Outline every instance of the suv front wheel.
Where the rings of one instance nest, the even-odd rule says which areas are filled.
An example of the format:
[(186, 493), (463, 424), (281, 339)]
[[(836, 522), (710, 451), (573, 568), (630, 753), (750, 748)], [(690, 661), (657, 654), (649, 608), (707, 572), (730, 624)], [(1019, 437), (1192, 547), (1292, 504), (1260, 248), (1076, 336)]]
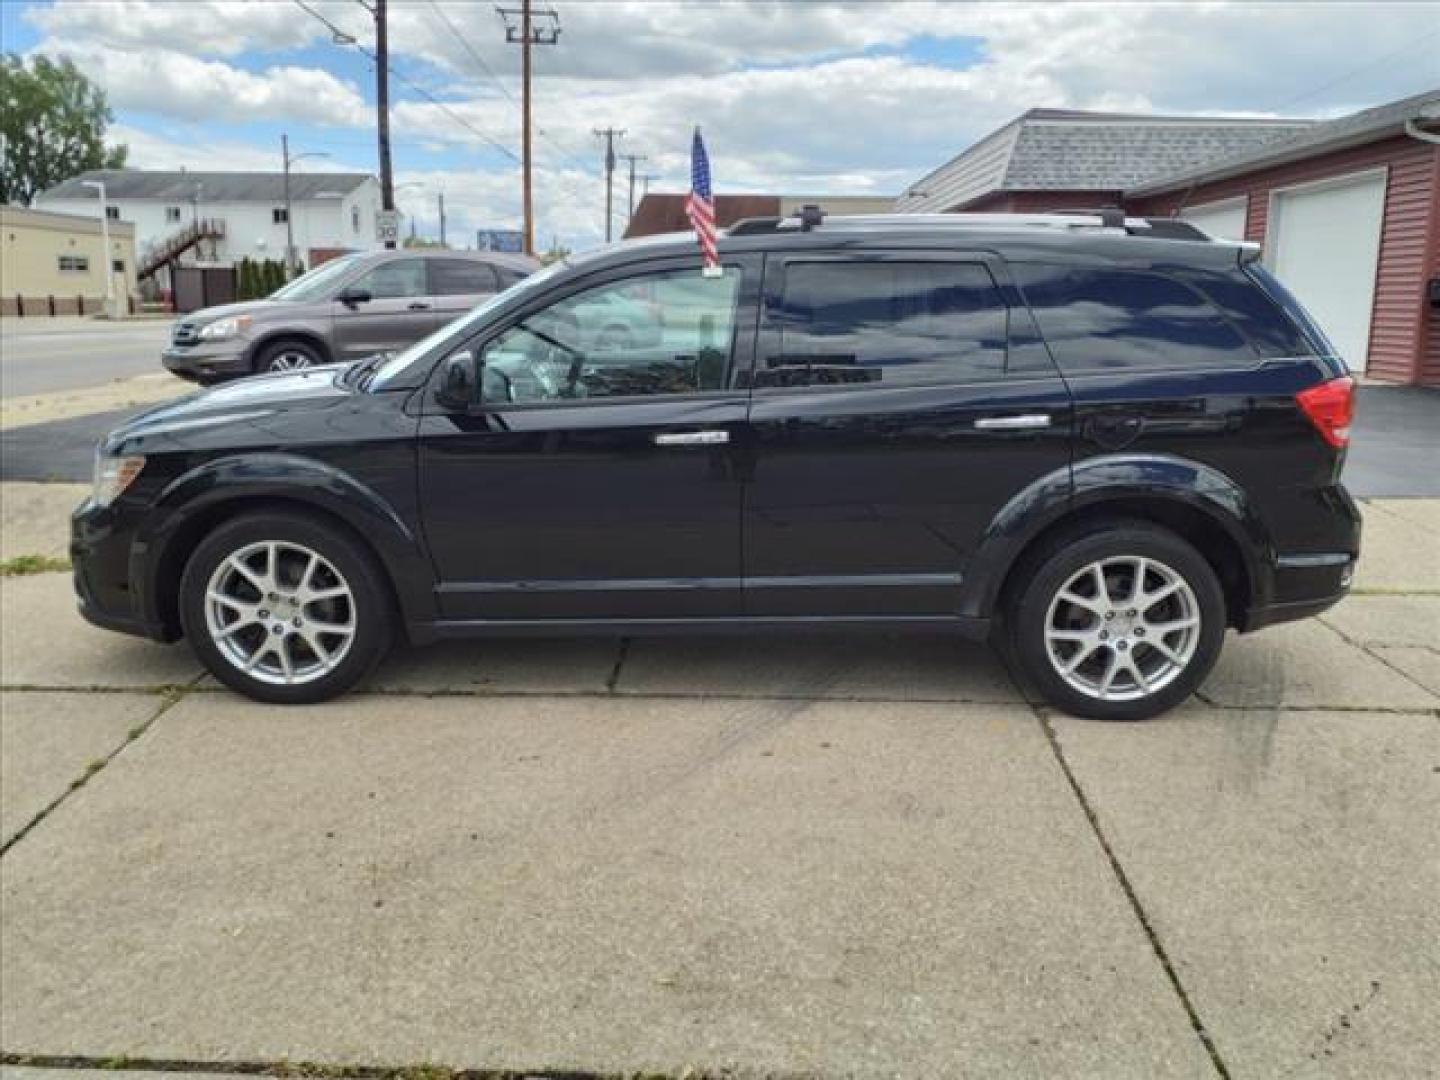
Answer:
[(1022, 673), (1047, 700), (1071, 714), (1105, 720), (1142, 720), (1164, 712), (1190, 695), (1214, 667), (1224, 637), (1225, 600), (1214, 570), (1194, 548), (1169, 531), (1139, 522), (1124, 521), (1051, 547), (1035, 564), (1009, 615), (1010, 650)]
[(303, 514), (267, 513), (237, 518), (221, 526), (199, 545), (186, 567), (180, 585), (181, 620), (186, 635), (201, 662), (220, 682), (256, 700), (286, 704), (317, 703), (345, 692), (371, 671), (387, 651), (390, 641), (390, 601), (374, 560), (359, 542), (326, 523)]

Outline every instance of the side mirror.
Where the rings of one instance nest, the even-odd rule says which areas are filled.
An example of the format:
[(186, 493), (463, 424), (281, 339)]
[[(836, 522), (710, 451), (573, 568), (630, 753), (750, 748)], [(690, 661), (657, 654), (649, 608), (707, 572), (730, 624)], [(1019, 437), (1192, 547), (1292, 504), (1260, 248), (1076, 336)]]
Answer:
[(441, 373), (441, 381), (436, 393), (436, 399), (442, 406), (455, 411), (469, 411), (475, 403), (476, 377), (476, 364), (474, 354), (466, 349), (452, 354), (444, 360)]
[(347, 287), (338, 294), (336, 299), (352, 308), (362, 303), (368, 303), (372, 298), (371, 291), (361, 288)]

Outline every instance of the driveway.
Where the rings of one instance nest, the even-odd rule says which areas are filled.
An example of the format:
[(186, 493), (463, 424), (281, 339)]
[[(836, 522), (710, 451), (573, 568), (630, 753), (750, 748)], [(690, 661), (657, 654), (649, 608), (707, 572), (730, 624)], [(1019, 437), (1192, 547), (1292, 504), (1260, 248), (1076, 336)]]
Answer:
[[(214, 687), (186, 651), (107, 634), (79, 622), (66, 574), (0, 579), (0, 1058), (7, 1080), (116, 1068), (373, 1077), (392, 1069), (427, 1078), (466, 1068), (477, 1078), (666, 1076), (1363, 1077), (1427, 1075), (1440, 1055), (1440, 954), (1440, 501), (1371, 501), (1357, 594), (1323, 618), (1232, 640), (1201, 695), (1162, 720), (1131, 726), (1076, 721), (1028, 703), (987, 651), (932, 636), (456, 643), (394, 656), (362, 692), (321, 708), (262, 708)], [(5, 503), (28, 500), (24, 522), (6, 520), (7, 547), (55, 545), (35, 523), (58, 533), (73, 492), (7, 485)]]

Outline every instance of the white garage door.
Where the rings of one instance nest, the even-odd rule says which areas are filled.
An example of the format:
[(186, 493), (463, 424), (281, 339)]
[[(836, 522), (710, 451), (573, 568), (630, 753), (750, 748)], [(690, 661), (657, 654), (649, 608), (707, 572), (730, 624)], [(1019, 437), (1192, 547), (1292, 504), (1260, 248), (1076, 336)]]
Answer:
[(1385, 174), (1373, 172), (1325, 184), (1272, 193), (1266, 261), (1279, 279), (1286, 284), (1314, 317), (1353, 370), (1363, 371), (1366, 364), (1386, 183)]
[(1227, 240), (1244, 240), (1247, 203), (1245, 197), (1222, 202), (1185, 208), (1179, 215), (1182, 219), (1196, 226), (1211, 237)]

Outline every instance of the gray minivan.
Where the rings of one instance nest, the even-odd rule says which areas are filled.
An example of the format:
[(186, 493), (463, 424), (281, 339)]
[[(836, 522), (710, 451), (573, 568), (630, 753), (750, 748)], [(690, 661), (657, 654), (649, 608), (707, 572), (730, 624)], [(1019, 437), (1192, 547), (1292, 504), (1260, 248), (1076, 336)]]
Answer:
[(387, 250), (344, 255), (319, 265), (266, 298), (203, 309), (184, 316), (173, 327), (171, 345), (161, 354), (165, 367), (177, 375), (204, 383), (260, 372), (288, 371), (398, 350), (423, 337), (537, 270), (539, 261), (525, 255), (441, 250)]

